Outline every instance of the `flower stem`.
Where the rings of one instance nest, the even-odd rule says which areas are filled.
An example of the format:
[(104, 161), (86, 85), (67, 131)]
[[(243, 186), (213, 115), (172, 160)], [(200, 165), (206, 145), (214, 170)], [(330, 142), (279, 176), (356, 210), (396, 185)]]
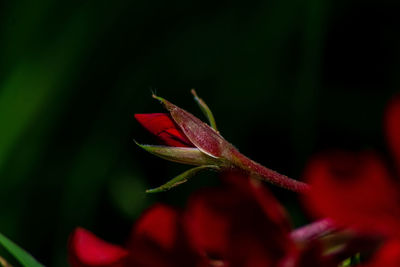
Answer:
[(245, 171), (250, 173), (250, 175), (254, 176), (259, 179), (269, 182), (276, 185), (290, 190), (295, 192), (304, 193), (308, 192), (310, 190), (310, 186), (303, 182), (295, 180), (263, 166), (260, 164), (250, 159), (242, 154), (236, 150), (232, 151), (234, 161), (239, 168)]

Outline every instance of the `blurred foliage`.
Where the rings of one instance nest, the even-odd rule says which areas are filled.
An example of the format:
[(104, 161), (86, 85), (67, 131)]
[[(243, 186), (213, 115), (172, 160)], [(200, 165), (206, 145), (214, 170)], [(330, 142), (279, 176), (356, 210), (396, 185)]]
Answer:
[[(38, 262), (27, 252), (21, 248), (16, 244), (3, 235), (1, 233), (0, 235), (0, 243), (3, 249), (7, 250), (8, 253), (13, 255), (13, 259), (15, 259), (20, 264), (24, 266), (35, 267), (44, 267), (44, 265), (43, 265)], [(0, 265), (4, 267), (10, 267), (11, 265), (2, 257), (0, 257)]]
[[(164, 194), (144, 195), (144, 189), (159, 185), (181, 172), (183, 167), (156, 158), (135, 147), (133, 140), (153, 141), (133, 120), (133, 113), (158, 112), (163, 109), (150, 96), (152, 90), (197, 115), (203, 117), (188, 91), (194, 87), (213, 111), (222, 134), (245, 154), (273, 169), (297, 178), (301, 176), (302, 166), (314, 152), (339, 146), (356, 149), (370, 147), (384, 148), (381, 130), (381, 118), (385, 103), (399, 88), (400, 22), (398, 1), (318, 1), (275, 0), (242, 2), (236, 1), (80, 1), (3, 1), (0, 10), (0, 189), (0, 231), (30, 252), (43, 264), (53, 266), (66, 266), (66, 246), (68, 235), (78, 224), (113, 242), (124, 242), (133, 222), (145, 208), (158, 201), (184, 206), (186, 197), (197, 188), (217, 183), (216, 174), (201, 174), (186, 184)], [(294, 202), (294, 195), (274, 188), (278, 197), (287, 205), (296, 225), (304, 223), (305, 215)]]

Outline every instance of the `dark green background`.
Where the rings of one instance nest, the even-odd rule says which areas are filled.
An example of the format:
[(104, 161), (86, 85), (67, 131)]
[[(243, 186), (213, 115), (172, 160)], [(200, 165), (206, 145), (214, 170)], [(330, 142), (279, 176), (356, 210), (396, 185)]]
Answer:
[[(160, 112), (163, 108), (150, 97), (153, 91), (197, 115), (202, 116), (188, 91), (194, 87), (212, 108), (221, 133), (245, 154), (275, 170), (299, 178), (306, 161), (314, 152), (337, 147), (386, 149), (381, 130), (383, 108), (388, 99), (400, 88), (400, 21), (398, 1), (324, 1), (320, 0), (218, 1), (76, 1), (26, 0), (22, 1), (3, 1), (0, 9), (0, 231), (29, 251), (40, 261), (49, 266), (66, 266), (66, 239), (74, 227), (81, 225), (111, 242), (122, 243), (127, 237), (132, 223), (145, 208), (158, 201), (184, 207), (186, 196), (197, 188), (218, 183), (215, 174), (203, 174), (169, 192), (157, 195), (145, 195), (143, 190), (163, 183), (187, 168), (150, 156), (134, 145), (133, 138), (145, 143), (153, 141), (133, 119), (133, 113)], [(274, 189), (275, 194), (289, 207), (296, 224), (304, 223), (305, 219), (292, 194)]]

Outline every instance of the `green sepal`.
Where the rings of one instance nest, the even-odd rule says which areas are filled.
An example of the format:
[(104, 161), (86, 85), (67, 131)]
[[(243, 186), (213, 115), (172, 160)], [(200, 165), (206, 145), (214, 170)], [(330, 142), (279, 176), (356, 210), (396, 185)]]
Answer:
[(166, 146), (150, 145), (140, 144), (135, 141), (137, 145), (150, 153), (167, 160), (179, 163), (198, 166), (205, 165), (216, 165), (219, 163), (218, 159), (211, 157), (197, 149), (198, 148), (178, 147)]
[(158, 96), (153, 93), (152, 96), (153, 98), (159, 101), (164, 104), (166, 100), (163, 98)]
[(216, 131), (218, 131), (217, 128), (215, 119), (211, 110), (208, 106), (204, 101), (204, 100), (199, 97), (194, 89), (192, 89), (191, 92), (193, 95), (195, 100), (203, 113), (207, 118), (210, 124), (211, 128), (212, 128)]
[(156, 188), (146, 190), (146, 193), (156, 193), (163, 192), (169, 190), (174, 187), (186, 182), (189, 179), (200, 171), (210, 169), (217, 169), (220, 167), (213, 165), (203, 165), (205, 166), (201, 166), (190, 169), (172, 179), (166, 183)]

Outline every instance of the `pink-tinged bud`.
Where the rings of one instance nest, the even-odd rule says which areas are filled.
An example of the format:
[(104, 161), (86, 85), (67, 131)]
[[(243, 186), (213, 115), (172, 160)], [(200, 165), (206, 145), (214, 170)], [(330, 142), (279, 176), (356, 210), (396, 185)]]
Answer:
[(162, 98), (153, 95), (153, 97), (161, 101), (170, 113), (172, 118), (186, 136), (198, 149), (207, 154), (215, 158), (224, 157), (227, 153), (232, 145), (231, 145), (218, 133), (208, 125), (197, 118), (188, 112), (180, 108), (168, 101)]

